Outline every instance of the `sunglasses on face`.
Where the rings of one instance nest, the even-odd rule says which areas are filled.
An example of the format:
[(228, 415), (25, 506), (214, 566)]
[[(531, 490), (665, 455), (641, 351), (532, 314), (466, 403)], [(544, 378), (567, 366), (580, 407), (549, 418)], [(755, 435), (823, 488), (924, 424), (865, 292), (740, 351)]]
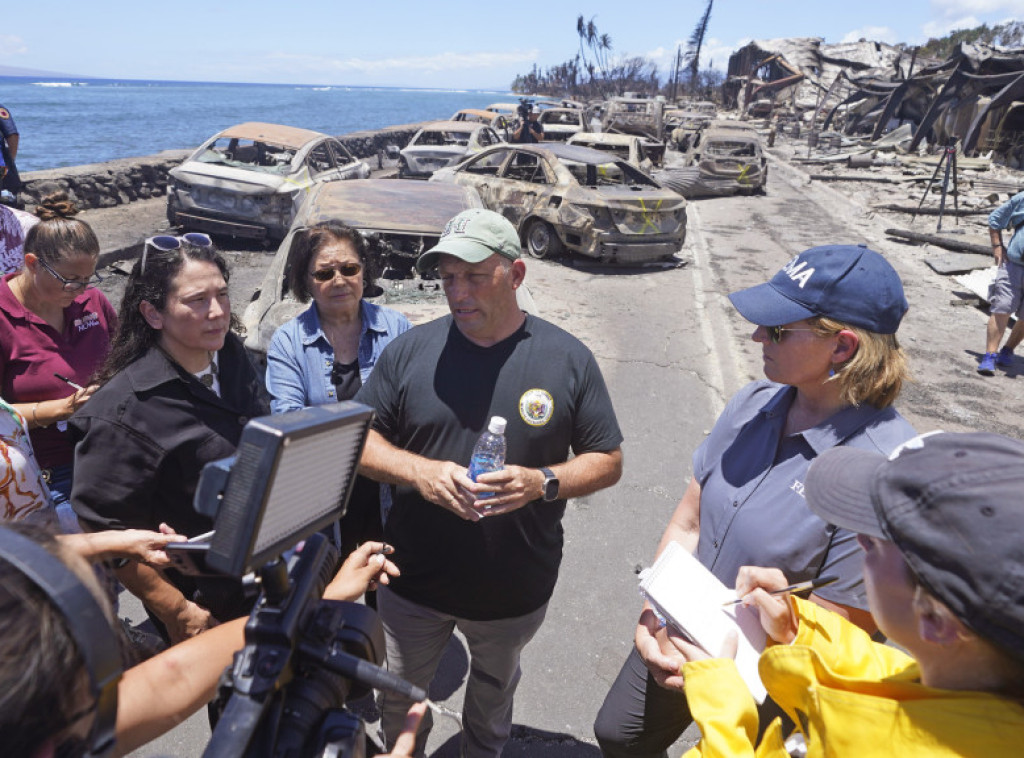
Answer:
[(344, 277), (354, 277), (360, 274), (362, 270), (362, 264), (355, 262), (347, 262), (335, 267), (330, 267), (318, 269), (312, 272), (311, 275), (314, 280), (321, 283), (326, 283), (332, 281), (335, 277), (336, 272), (341, 274)]
[(102, 281), (102, 277), (98, 273), (94, 272), (88, 279), (82, 280), (69, 280), (56, 271), (42, 259), (38, 258), (40, 265), (56, 279), (60, 282), (64, 291), (78, 291)]
[(785, 332), (791, 332), (808, 331), (813, 332), (817, 330), (810, 328), (792, 328), (777, 326), (765, 326), (764, 328), (772, 343), (777, 344), (781, 342)]
[(191, 232), (179, 236), (171, 235), (158, 235), (145, 239), (140, 270), (140, 274), (144, 274), (146, 265), (148, 251), (151, 247), (161, 251), (168, 251), (181, 248), (184, 242), (195, 247), (208, 248), (213, 246), (212, 240), (207, 234)]

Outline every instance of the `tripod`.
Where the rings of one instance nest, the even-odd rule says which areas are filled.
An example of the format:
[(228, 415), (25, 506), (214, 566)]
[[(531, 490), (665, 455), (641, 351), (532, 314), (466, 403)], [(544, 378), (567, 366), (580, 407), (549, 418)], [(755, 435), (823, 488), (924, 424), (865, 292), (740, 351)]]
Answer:
[[(954, 202), (954, 209), (958, 214), (957, 165), (956, 148), (957, 138), (951, 138), (949, 144), (945, 147), (933, 174), (930, 179), (919, 204), (911, 218), (912, 222), (928, 196), (940, 171), (945, 167), (942, 181), (940, 203), (936, 233), (941, 232), (944, 213), (951, 172), (953, 177), (953, 186), (951, 192)], [(957, 225), (959, 215), (955, 216)]]

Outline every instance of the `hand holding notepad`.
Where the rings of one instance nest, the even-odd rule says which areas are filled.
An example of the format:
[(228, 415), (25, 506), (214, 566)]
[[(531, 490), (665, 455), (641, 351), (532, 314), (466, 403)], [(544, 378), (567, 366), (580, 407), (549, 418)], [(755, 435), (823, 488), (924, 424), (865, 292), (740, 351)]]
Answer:
[(678, 543), (670, 542), (652, 567), (641, 573), (640, 591), (664, 618), (712, 656), (718, 656), (729, 631), (736, 631), (738, 635), (736, 666), (758, 704), (763, 702), (767, 694), (758, 672), (758, 659), (766, 644), (766, 637), (756, 610), (740, 605), (722, 605), (736, 598), (735, 590), (728, 588)]

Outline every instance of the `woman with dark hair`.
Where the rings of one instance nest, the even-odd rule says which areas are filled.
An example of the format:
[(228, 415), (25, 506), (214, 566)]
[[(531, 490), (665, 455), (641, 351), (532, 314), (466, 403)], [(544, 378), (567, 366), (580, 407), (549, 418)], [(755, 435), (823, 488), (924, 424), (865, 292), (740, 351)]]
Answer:
[[(367, 302), (362, 296), (378, 275), (376, 260), (368, 254), (366, 242), (358, 231), (338, 222), (327, 221), (295, 234), (289, 255), (287, 279), (291, 293), (299, 302), (313, 301), (309, 308), (276, 330), (268, 350), (267, 386), (274, 414), (352, 398), (368, 377), (385, 346), (412, 326), (406, 317), (396, 311)], [(382, 538), (379, 485), (359, 476), (349, 503), (348, 511), (340, 523), (341, 554), (345, 555), (361, 541)]]
[[(194, 536), (211, 530), (212, 520), (195, 512), (192, 503), (200, 474), (206, 463), (233, 455), (246, 422), (269, 411), (259, 379), (238, 337), (230, 331), (232, 320), (227, 284), (228, 268), (206, 235), (191, 234), (182, 237), (160, 236), (147, 241), (143, 254), (131, 270), (119, 314), (120, 324), (98, 379), (100, 386), (90, 401), (70, 422), (77, 441), (76, 464), (80, 473), (73, 486), (72, 501), (79, 518), (92, 530), (137, 528), (154, 530), (165, 522), (182, 534)], [(241, 615), (249, 609), (235, 581), (188, 577), (169, 570), (162, 574), (132, 561), (115, 571), (123, 584), (139, 597), (172, 642), (199, 632), (214, 622)]]
[(72, 484), (73, 443), (67, 431), (67, 419), (90, 398), (95, 387), (90, 386), (90, 378), (106, 357), (117, 316), (104, 294), (90, 286), (99, 279), (95, 273), (100, 245), (90, 226), (74, 217), (78, 210), (63, 192), (45, 197), (36, 211), (41, 220), (28, 231), (24, 246), (24, 264), (19, 270), (0, 279), (0, 395), (26, 419), (33, 447), (54, 498), (65, 531), (78, 530), (73, 514), (66, 505)]

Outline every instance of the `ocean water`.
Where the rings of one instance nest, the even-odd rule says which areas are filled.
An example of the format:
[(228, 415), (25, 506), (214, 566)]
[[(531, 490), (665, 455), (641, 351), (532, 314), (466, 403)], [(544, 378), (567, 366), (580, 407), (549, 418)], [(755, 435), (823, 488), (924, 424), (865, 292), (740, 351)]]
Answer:
[(337, 87), (112, 80), (36, 79), (0, 76), (0, 103), (11, 111), (21, 135), (17, 163), (21, 172), (107, 161), (113, 159), (154, 154), (165, 149), (192, 149), (220, 130), (245, 121), (263, 121), (307, 128), (333, 135), (448, 117), (461, 108), (484, 107), (492, 102), (516, 100), (506, 92)]

